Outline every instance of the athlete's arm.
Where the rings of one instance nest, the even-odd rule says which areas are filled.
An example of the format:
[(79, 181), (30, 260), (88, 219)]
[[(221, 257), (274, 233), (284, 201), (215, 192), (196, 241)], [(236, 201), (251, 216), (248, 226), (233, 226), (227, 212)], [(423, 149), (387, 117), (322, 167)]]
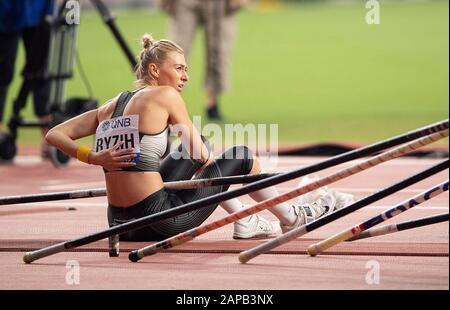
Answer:
[(200, 135), (191, 120), (188, 113), (183, 99), (177, 91), (169, 87), (164, 87), (164, 89), (161, 93), (161, 100), (163, 100), (169, 114), (169, 121), (175, 131), (177, 131), (181, 139), (181, 141), (186, 148), (193, 159), (201, 162), (202, 163), (206, 163), (213, 160), (212, 152), (210, 153), (204, 144)]
[[(97, 109), (95, 109), (84, 113), (58, 125), (49, 130), (45, 138), (47, 142), (60, 150), (66, 154), (76, 158), (79, 146), (74, 140), (95, 134), (96, 129), (98, 125)], [(122, 167), (127, 167), (134, 166), (135, 162), (123, 162), (126, 160), (134, 158), (132, 149), (116, 150), (122, 145), (123, 141), (115, 145), (111, 148), (100, 152), (92, 152), (89, 156), (89, 163), (102, 166), (109, 171), (118, 170)]]

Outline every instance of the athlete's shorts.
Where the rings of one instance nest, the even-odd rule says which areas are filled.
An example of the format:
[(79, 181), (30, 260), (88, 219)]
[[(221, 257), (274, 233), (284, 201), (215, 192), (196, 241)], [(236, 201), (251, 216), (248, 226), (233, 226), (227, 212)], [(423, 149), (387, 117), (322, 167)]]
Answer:
[[(181, 190), (170, 190), (164, 188), (154, 193), (138, 203), (129, 207), (119, 207), (109, 204), (108, 209), (108, 220), (110, 226), (118, 225), (146, 216), (154, 214), (228, 190), (229, 185)], [(143, 228), (125, 233), (120, 235), (120, 240), (127, 241), (159, 241), (196, 227), (202, 224), (213, 212), (219, 204), (214, 204), (178, 216), (157, 222)], [(245, 146), (236, 146), (229, 149), (217, 158), (214, 163), (206, 167), (202, 172), (195, 176), (195, 179), (200, 179), (249, 174), (253, 165), (252, 152)], [(201, 165), (192, 159), (180, 158), (179, 154), (170, 153), (160, 164), (160, 173), (164, 182), (184, 180), (190, 180)], [(179, 148), (176, 152), (184, 151)]]

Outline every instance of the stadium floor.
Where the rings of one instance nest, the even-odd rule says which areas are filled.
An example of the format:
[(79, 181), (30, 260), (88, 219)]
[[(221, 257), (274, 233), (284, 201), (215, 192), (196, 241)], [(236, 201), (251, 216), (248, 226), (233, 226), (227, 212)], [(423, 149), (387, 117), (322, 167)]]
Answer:
[[(109, 258), (107, 241), (103, 240), (77, 249), (73, 252), (60, 253), (36, 261), (28, 266), (21, 261), (24, 252), (62, 241), (81, 237), (107, 228), (105, 197), (0, 206), (0, 289), (118, 289), (237, 290), (364, 289), (449, 289), (449, 227), (447, 222), (353, 242), (343, 242), (316, 257), (308, 257), (305, 250), (308, 245), (337, 233), (448, 179), (447, 170), (309, 233), (266, 254), (258, 256), (243, 266), (238, 260), (238, 253), (264, 242), (260, 240), (232, 240), (232, 224), (222, 227), (185, 244), (162, 253), (144, 258), (138, 263), (128, 262), (127, 253), (148, 243), (121, 242), (121, 255), (117, 258)], [(66, 168), (56, 169), (48, 162), (44, 162), (32, 152), (22, 151), (12, 164), (0, 165), (0, 196), (52, 192), (104, 187), (102, 170), (72, 160)], [(331, 187), (354, 194), (357, 198), (361, 198), (425, 169), (440, 161), (433, 159), (400, 158), (383, 164), (335, 183)], [(448, 191), (386, 222), (391, 223), (447, 212), (449, 208)], [(277, 166), (268, 167), (267, 172), (280, 172), (294, 169), (325, 159), (317, 157), (279, 157)], [(79, 265), (79, 281), (68, 281), (68, 273), (74, 262)], [(297, 185), (297, 180), (276, 185), (281, 193)], [(206, 222), (210, 222), (224, 216), (225, 212), (218, 208)], [(346, 163), (317, 173), (323, 176), (351, 163)], [(247, 195), (241, 198), (247, 205), (253, 202)], [(371, 275), (375, 267), (379, 271), (377, 281)], [(266, 210), (262, 212), (266, 218), (275, 218)]]

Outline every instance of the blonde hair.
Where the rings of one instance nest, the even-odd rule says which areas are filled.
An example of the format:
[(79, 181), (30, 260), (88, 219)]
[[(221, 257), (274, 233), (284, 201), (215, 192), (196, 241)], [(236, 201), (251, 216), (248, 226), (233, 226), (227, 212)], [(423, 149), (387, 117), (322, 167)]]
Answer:
[(142, 44), (143, 48), (139, 55), (138, 64), (137, 64), (135, 72), (137, 80), (135, 83), (138, 87), (142, 87), (150, 84), (150, 83), (153, 78), (149, 72), (148, 69), (149, 64), (153, 63), (158, 64), (162, 64), (167, 57), (167, 54), (171, 52), (177, 52), (181, 54), (185, 54), (181, 47), (172, 41), (163, 39), (158, 41), (154, 40), (150, 34), (144, 34), (141, 39)]

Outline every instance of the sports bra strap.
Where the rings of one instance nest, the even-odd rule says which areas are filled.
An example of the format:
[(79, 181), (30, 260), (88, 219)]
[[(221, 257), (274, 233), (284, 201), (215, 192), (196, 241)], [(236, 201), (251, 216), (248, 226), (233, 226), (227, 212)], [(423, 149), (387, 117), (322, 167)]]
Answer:
[(124, 111), (128, 103), (134, 94), (134, 92), (125, 91), (121, 93), (117, 101), (116, 106), (113, 113), (111, 117), (112, 118), (120, 116), (123, 116)]

